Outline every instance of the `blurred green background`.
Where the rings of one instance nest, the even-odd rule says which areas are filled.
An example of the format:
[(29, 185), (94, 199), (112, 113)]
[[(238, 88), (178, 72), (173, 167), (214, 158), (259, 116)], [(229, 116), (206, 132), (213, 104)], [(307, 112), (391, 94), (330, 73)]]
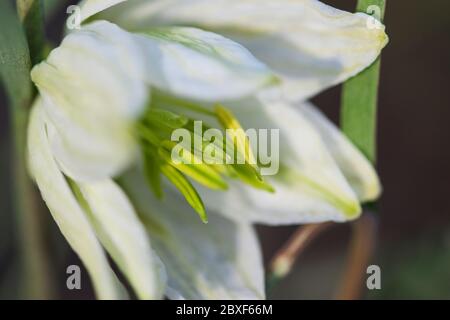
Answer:
[[(450, 194), (450, 92), (449, 88), (450, 66), (450, 44), (447, 37), (450, 27), (450, 2), (440, 0), (418, 1), (387, 0), (386, 24), (390, 42), (383, 52), (379, 105), (378, 150), (378, 168), (384, 188), (384, 193), (379, 205), (377, 251), (371, 262), (381, 267), (382, 289), (366, 292), (365, 297), (371, 299), (450, 299), (450, 205), (447, 201)], [(350, 230), (349, 225), (337, 225), (319, 237), (298, 260), (292, 273), (278, 285), (269, 297), (279, 299), (297, 299), (332, 298), (343, 270)], [(20, 250), (17, 221), (11, 212), (11, 173), (8, 113), (5, 103), (4, 91), (0, 91), (0, 298), (12, 299), (21, 297), (23, 282), (20, 265)], [(71, 264), (81, 264), (62, 238), (53, 222), (47, 215), (46, 241), (52, 262), (47, 271), (55, 288), (53, 297), (72, 299), (93, 297), (91, 288), (85, 284), (80, 292), (65, 289), (66, 267)], [(295, 227), (258, 227), (266, 261), (270, 260), (274, 253), (286, 240)], [(56, 11), (47, 13), (47, 34), (56, 45), (60, 38), (67, 5), (76, 1), (46, 1), (58, 3)], [(339, 109), (340, 86), (324, 92), (313, 100), (328, 116), (337, 121)], [(353, 11), (356, 3), (352, 0), (328, 0), (323, 1), (343, 10)]]

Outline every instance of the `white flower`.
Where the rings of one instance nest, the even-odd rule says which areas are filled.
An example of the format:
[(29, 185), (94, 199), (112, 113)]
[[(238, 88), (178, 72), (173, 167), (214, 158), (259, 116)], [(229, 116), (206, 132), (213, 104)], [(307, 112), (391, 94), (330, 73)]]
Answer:
[[(102, 246), (107, 250), (129, 281), (139, 298), (161, 298), (164, 294), (171, 298), (205, 299), (212, 298), (264, 298), (264, 276), (259, 248), (251, 223), (284, 224), (330, 220), (343, 221), (357, 217), (360, 212), (360, 202), (376, 199), (380, 191), (377, 175), (369, 163), (338, 129), (304, 99), (363, 70), (375, 59), (387, 41), (383, 30), (366, 29), (366, 15), (342, 12), (312, 0), (242, 1), (233, 0), (153, 1), (88, 0), (81, 3), (82, 20), (95, 19), (98, 12), (129, 31), (104, 20), (92, 22), (67, 35), (60, 46), (51, 52), (47, 60), (33, 68), (32, 77), (40, 92), (31, 115), (28, 140), (30, 170), (58, 226), (89, 271), (99, 298), (122, 298), (124, 291), (107, 262)], [(279, 128), (281, 136), (280, 173), (268, 182), (277, 190), (272, 194), (256, 188), (268, 189), (244, 174), (239, 182), (224, 181), (221, 174), (203, 164), (195, 173), (162, 163), (165, 174), (183, 193), (189, 204), (202, 214), (203, 206), (195, 190), (181, 172), (205, 186), (196, 186), (211, 216), (207, 226), (188, 214), (192, 209), (173, 188), (165, 188), (166, 199), (160, 200), (148, 189), (141, 169), (139, 151), (141, 147), (146, 160), (152, 160), (147, 149), (162, 132), (141, 128), (148, 117), (161, 116), (175, 126), (186, 118), (163, 110), (167, 101), (181, 105), (200, 118), (197, 108), (206, 108), (217, 103), (225, 104), (246, 128)], [(222, 193), (209, 189), (229, 183), (230, 189)], [(120, 186), (112, 178), (120, 180)]]
[[(181, 97), (209, 101), (229, 99), (244, 96), (273, 81), (273, 74), (240, 45), (218, 35), (193, 28), (172, 28), (164, 34), (174, 35), (174, 40), (162, 38), (161, 33), (141, 34), (131, 34), (106, 21), (98, 21), (68, 35), (60, 46), (51, 52), (46, 61), (36, 66), (32, 71), (32, 79), (39, 89), (46, 111), (59, 133), (51, 141), (55, 154), (71, 177), (86, 180), (115, 175), (128, 165), (135, 155), (131, 126), (141, 115), (151, 98), (150, 86)], [(176, 41), (175, 35), (180, 35), (199, 47)], [(213, 55), (204, 50), (210, 50)]]

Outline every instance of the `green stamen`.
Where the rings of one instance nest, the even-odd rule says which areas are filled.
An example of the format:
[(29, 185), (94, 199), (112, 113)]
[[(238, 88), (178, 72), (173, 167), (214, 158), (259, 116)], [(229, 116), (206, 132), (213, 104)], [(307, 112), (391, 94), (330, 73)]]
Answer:
[(199, 215), (201, 219), (204, 223), (208, 223), (208, 219), (204, 205), (200, 197), (195, 189), (189, 181), (185, 177), (182, 173), (173, 167), (169, 165), (162, 165), (161, 168), (162, 173), (171, 181), (178, 190), (182, 193), (186, 200), (191, 206)]
[[(255, 188), (271, 192), (275, 192), (273, 188), (263, 180), (259, 172), (259, 168), (250, 147), (250, 141), (239, 122), (230, 110), (218, 104), (213, 111), (195, 103), (157, 93), (153, 95), (152, 103), (136, 126), (137, 135), (141, 141), (141, 147), (144, 159), (144, 172), (150, 188), (158, 198), (162, 198), (163, 192), (161, 174), (165, 176), (180, 192), (189, 204), (199, 215), (203, 222), (208, 221), (203, 203), (195, 188), (189, 181), (188, 177), (208, 188), (215, 190), (226, 190), (228, 185), (224, 177), (237, 179)], [(222, 129), (211, 127), (195, 119), (195, 114), (211, 116), (222, 125)], [(172, 141), (173, 132), (178, 129), (186, 130), (178, 142)], [(192, 116), (187, 116), (183, 111), (184, 110)], [(224, 135), (224, 128), (228, 135)], [(204, 132), (208, 132), (205, 138)]]

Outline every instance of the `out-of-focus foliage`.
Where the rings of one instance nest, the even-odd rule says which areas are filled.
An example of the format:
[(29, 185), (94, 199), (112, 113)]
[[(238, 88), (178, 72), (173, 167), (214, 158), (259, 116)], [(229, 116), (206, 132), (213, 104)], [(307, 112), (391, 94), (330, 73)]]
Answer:
[(382, 276), (382, 289), (371, 291), (369, 295), (370, 299), (450, 299), (450, 231), (445, 237), (435, 238), (424, 237), (418, 241), (404, 243), (395, 250), (389, 250), (387, 254), (383, 257), (380, 264)]
[(55, 0), (45, 0), (43, 1), (44, 5), (44, 13), (47, 18), (53, 14), (64, 5), (68, 2), (67, 1)]

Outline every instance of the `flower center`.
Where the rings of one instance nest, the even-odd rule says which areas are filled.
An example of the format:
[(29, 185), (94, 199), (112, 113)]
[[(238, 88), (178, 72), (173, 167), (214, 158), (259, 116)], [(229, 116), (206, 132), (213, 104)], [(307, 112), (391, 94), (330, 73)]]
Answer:
[[(226, 178), (236, 179), (255, 188), (273, 192), (274, 190), (260, 175), (258, 163), (252, 152), (249, 140), (238, 120), (228, 108), (217, 104), (211, 109), (195, 103), (157, 93), (152, 98), (152, 102), (136, 126), (144, 161), (144, 169), (148, 184), (157, 197), (163, 197), (161, 176), (165, 176), (183, 195), (187, 201), (200, 216), (203, 221), (207, 222), (207, 216), (201, 198), (189, 179), (191, 179), (208, 188), (216, 190), (225, 190), (229, 187)], [(209, 123), (216, 123), (212, 127)]]

